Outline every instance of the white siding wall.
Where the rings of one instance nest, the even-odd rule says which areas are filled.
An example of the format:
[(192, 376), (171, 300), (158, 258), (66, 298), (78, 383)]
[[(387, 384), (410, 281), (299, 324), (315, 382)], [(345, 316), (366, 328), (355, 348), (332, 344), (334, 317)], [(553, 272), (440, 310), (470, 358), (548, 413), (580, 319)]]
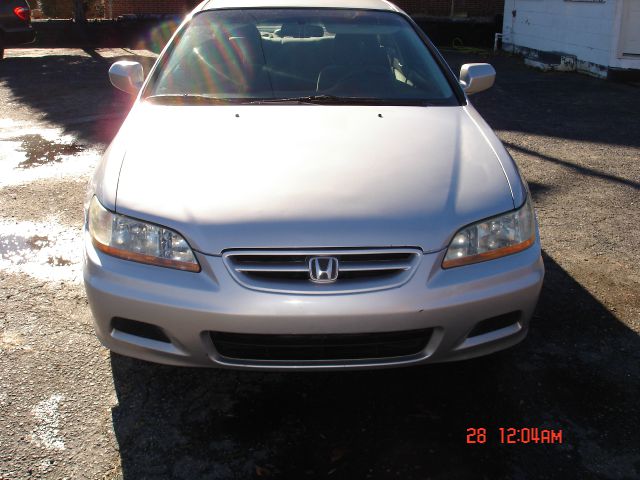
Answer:
[[(616, 12), (616, 17), (613, 28), (613, 36), (611, 46), (611, 52), (609, 66), (626, 69), (640, 69), (640, 58), (627, 56), (627, 57), (622, 56), (621, 41), (620, 36), (624, 34), (621, 28), (624, 20), (623, 15), (628, 14), (631, 7), (637, 10), (640, 0), (627, 0), (627, 11), (625, 12), (624, 4), (625, 0), (619, 0)], [(628, 24), (626, 28), (640, 30), (640, 24), (637, 19), (637, 14), (627, 18)]]
[[(576, 56), (578, 60), (605, 66), (609, 66), (612, 59), (612, 45), (617, 43), (618, 28), (615, 27), (618, 12), (617, 5), (623, 0), (607, 0), (603, 3), (595, 2), (583, 2), (560, 0), (505, 0), (503, 35), (503, 43), (549, 52), (559, 52)], [(515, 18), (511, 15), (513, 10), (517, 10)]]

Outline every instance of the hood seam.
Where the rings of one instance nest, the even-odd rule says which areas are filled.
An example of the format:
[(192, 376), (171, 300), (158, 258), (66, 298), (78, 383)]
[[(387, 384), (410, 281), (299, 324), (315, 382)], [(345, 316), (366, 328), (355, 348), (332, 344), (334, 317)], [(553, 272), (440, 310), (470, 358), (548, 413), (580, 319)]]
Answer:
[(502, 161), (500, 157), (482, 129), (471, 115), (470, 115), (466, 106), (462, 107), (466, 115), (472, 122), (494, 154), (503, 172), (503, 174), (507, 182), (510, 192), (514, 208), (516, 208), (514, 191)]

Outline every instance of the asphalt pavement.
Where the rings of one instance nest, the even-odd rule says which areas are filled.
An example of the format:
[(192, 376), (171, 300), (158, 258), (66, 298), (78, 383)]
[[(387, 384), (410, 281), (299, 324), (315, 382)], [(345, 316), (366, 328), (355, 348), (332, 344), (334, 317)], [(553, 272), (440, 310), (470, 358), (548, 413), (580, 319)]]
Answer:
[[(497, 69), (496, 87), (471, 99), (511, 152), (531, 187), (540, 224), (547, 276), (528, 339), (515, 348), (484, 358), (457, 363), (370, 372), (263, 373), (165, 367), (110, 354), (95, 338), (80, 272), (83, 198), (90, 173), (126, 115), (131, 99), (108, 85), (107, 68), (115, 59), (138, 59), (148, 68), (154, 60), (151, 52), (120, 49), (15, 49), (0, 64), (0, 478), (180, 479), (315, 478), (350, 479), (640, 479), (640, 253), (640, 88), (574, 74), (531, 70), (514, 56), (444, 51), (455, 71), (464, 62), (490, 61)], [(548, 442), (504, 443), (510, 438), (528, 439), (508, 428), (526, 428), (529, 436), (546, 431)]]

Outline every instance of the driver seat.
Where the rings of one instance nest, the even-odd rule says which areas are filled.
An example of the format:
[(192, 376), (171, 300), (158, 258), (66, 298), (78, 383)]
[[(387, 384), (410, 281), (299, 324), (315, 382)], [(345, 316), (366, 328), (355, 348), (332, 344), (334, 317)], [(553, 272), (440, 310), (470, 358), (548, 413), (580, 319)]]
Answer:
[(384, 50), (378, 43), (377, 38), (373, 35), (351, 34), (336, 34), (333, 43), (333, 56), (334, 64), (326, 67), (321, 70), (318, 76), (316, 89), (318, 93), (330, 90), (342, 80), (350, 75), (368, 68), (391, 74), (388, 58)]

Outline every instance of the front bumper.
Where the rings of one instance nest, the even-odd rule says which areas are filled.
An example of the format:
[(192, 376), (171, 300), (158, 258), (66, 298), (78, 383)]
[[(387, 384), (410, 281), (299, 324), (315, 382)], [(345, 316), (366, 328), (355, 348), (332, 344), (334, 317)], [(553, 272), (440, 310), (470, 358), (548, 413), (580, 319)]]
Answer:
[[(524, 338), (539, 295), (544, 274), (539, 241), (523, 252), (492, 261), (446, 270), (439, 268), (445, 251), (423, 255), (411, 279), (400, 287), (354, 294), (300, 295), (256, 291), (242, 286), (231, 275), (220, 257), (196, 253), (203, 270), (199, 274), (140, 264), (112, 257), (96, 250), (85, 232), (84, 281), (98, 337), (105, 346), (117, 353), (155, 362), (175, 365), (284, 370), (289, 369), (379, 368), (466, 359), (486, 354), (512, 346)], [(419, 353), (406, 356), (373, 359), (359, 358), (345, 360), (273, 361), (224, 357), (218, 353), (210, 335), (211, 331), (244, 334), (304, 335), (397, 332), (432, 328), (432, 333), (426, 345)], [(123, 318), (158, 326), (169, 341), (163, 341), (113, 329), (113, 318)], [(518, 311), (517, 323), (469, 337), (469, 335), (482, 320)]]

